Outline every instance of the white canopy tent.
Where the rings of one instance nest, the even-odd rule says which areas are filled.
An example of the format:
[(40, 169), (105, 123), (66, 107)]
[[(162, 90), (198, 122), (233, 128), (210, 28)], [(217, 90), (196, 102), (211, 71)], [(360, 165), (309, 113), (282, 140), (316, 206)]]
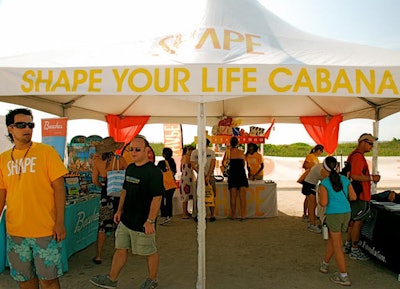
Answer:
[[(156, 20), (151, 19), (151, 10), (136, 11), (134, 1), (118, 1), (113, 8), (101, 1), (92, 3), (101, 19), (84, 6), (80, 14), (86, 17), (79, 29), (71, 31), (70, 24), (61, 19), (47, 25), (57, 25), (57, 40), (64, 39), (63, 43), (49, 43), (48, 49), (10, 53), (11, 49), (0, 55), (0, 101), (19, 104), (71, 119), (90, 118), (104, 120), (107, 114), (126, 115), (151, 115), (149, 123), (182, 123), (198, 125), (200, 161), (205, 162), (205, 125), (215, 125), (224, 116), (240, 118), (243, 124), (255, 124), (272, 122), (300, 123), (299, 116), (332, 116), (342, 114), (344, 119), (365, 118), (379, 120), (400, 110), (400, 53), (393, 51), (331, 40), (314, 36), (298, 30), (275, 16), (255, 0), (230, 1), (226, 0), (210, 0), (202, 2), (196, 17), (183, 21), (167, 32), (162, 26), (170, 20), (171, 14)], [(199, 221), (198, 228), (199, 256), (197, 288), (205, 288), (205, 220), (204, 195), (199, 194)], [(140, 30), (141, 26), (152, 25), (153, 21), (159, 23), (159, 33), (143, 38), (135, 38), (135, 30)], [(140, 23), (135, 23), (134, 17), (127, 19), (127, 4), (135, 15), (143, 14), (148, 17)], [(0, 16), (18, 12), (9, 10), (11, 1), (0, 3)], [(106, 13), (122, 13), (120, 21), (107, 22)], [(1, 30), (0, 36), (7, 47), (11, 33)], [(51, 4), (46, 11), (46, 15), (58, 14), (57, 7)], [(86, 42), (81, 40), (92, 33), (103, 37)], [(204, 192), (204, 184), (200, 176), (198, 191)], [(29, 25), (30, 18), (19, 19), (14, 21), (24, 21)], [(70, 22), (79, 20), (70, 16)], [(378, 135), (378, 125), (374, 131)]]

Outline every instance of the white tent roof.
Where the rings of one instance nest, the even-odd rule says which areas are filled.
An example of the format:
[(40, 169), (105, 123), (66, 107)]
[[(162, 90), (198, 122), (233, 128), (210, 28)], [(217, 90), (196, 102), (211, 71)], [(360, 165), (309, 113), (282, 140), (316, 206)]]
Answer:
[[(378, 120), (400, 110), (399, 88), (400, 82), (400, 53), (392, 51), (336, 41), (314, 36), (298, 30), (272, 14), (255, 0), (229, 0), (181, 1), (174, 15), (167, 14), (153, 20), (153, 12), (163, 7), (153, 5), (174, 5), (176, 1), (113, 1), (91, 0), (83, 1), (71, 0), (60, 6), (60, 1), (27, 1), (22, 9), (18, 3), (22, 0), (2, 0), (0, 4), (0, 36), (2, 43), (0, 50), (0, 101), (19, 104), (71, 119), (88, 118), (104, 120), (107, 114), (128, 115), (151, 115), (150, 123), (198, 123), (199, 155), (205, 156), (204, 125), (215, 125), (221, 117), (230, 116), (242, 119), (242, 124), (267, 123), (274, 119), (278, 122), (299, 123), (299, 116), (330, 116), (342, 114), (344, 119), (367, 118)], [(199, 247), (197, 288), (205, 288), (205, 221), (203, 168), (204, 158), (199, 158), (198, 200), (199, 208), (198, 239)], [(140, 37), (147, 26), (155, 26), (156, 33)], [(186, 18), (185, 9), (197, 9), (196, 17)], [(48, 45), (45, 49), (38, 49), (33, 42), (39, 39)], [(177, 26), (169, 28), (170, 19), (182, 19)], [(139, 2), (148, 4), (147, 9), (140, 10), (134, 5)], [(24, 22), (23, 30), (13, 31), (13, 26)], [(28, 13), (20, 15), (21, 10)]]
[[(106, 114), (129, 115), (151, 115), (149, 123), (197, 123), (197, 102), (207, 102), (207, 125), (216, 124), (221, 117), (228, 116), (242, 118), (242, 124), (267, 123), (274, 119), (278, 122), (299, 123), (299, 116), (328, 115), (343, 114), (344, 120), (355, 118), (380, 119), (399, 111), (400, 105), (398, 88), (399, 84), (400, 52), (348, 43), (317, 37), (301, 31), (283, 21), (254, 0), (237, 1), (234, 6), (230, 0), (207, 1), (192, 21), (142, 39), (132, 39), (138, 27), (128, 23), (109, 22), (102, 39), (91, 43), (74, 42), (74, 37), (78, 39), (91, 30), (74, 31), (71, 37), (65, 37), (65, 46), (59, 43), (44, 50), (14, 55), (0, 55), (0, 101), (24, 105), (50, 113), (72, 119), (89, 118), (103, 120)], [(34, 86), (39, 74), (46, 80), (52, 72), (52, 82), (47, 88), (44, 82)], [(118, 70), (119, 76), (126, 70), (127, 74), (120, 89), (113, 70)], [(58, 33), (68, 35), (69, 24), (60, 22), (58, 26)], [(117, 41), (112, 34), (115, 30), (126, 38)], [(157, 72), (161, 76), (160, 88), (155, 88), (154, 83), (158, 76)], [(163, 89), (166, 74), (170, 76), (167, 88)], [(136, 88), (129, 86), (128, 79), (130, 75)], [(108, 8), (99, 2), (97, 9)], [(168, 15), (159, 21), (168, 21)], [(93, 25), (94, 34), (100, 34)], [(9, 43), (3, 36), (3, 43)]]

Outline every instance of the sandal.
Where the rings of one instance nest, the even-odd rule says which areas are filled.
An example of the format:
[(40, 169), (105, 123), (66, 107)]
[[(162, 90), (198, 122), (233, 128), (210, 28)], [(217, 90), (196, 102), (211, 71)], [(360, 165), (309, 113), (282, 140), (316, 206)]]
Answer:
[(99, 265), (103, 262), (101, 260), (97, 260), (95, 256), (92, 260), (94, 264), (95, 263), (97, 265)]

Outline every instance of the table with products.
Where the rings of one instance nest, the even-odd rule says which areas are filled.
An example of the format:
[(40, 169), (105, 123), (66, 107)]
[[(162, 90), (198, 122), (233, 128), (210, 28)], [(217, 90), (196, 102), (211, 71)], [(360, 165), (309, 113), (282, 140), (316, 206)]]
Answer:
[[(277, 190), (276, 183), (271, 181), (265, 181), (262, 180), (258, 181), (249, 181), (249, 186), (246, 190), (247, 192), (247, 218), (259, 218), (274, 217), (278, 216), (277, 199)], [(216, 206), (215, 213), (217, 217), (227, 217), (230, 212), (230, 196), (227, 181), (216, 182)], [(239, 207), (239, 198), (237, 202), (237, 207)]]
[[(96, 241), (98, 228), (99, 208), (100, 196), (97, 194), (89, 194), (89, 195), (72, 200), (68, 200), (65, 210), (65, 223), (67, 235), (66, 239), (62, 242), (62, 258), (63, 270), (64, 272), (68, 271), (68, 258), (75, 253), (87, 247)], [(0, 223), (0, 273), (4, 271), (7, 265), (6, 254), (6, 234), (4, 216), (3, 217)]]
[(380, 261), (397, 274), (400, 279), (400, 232), (399, 228), (400, 220), (400, 204), (377, 202), (373, 202), (371, 206), (373, 216), (371, 220), (363, 225), (360, 238), (362, 248), (376, 259)]
[(4, 271), (7, 262), (6, 251), (6, 241), (5, 217), (5, 210), (2, 215), (0, 217), (0, 273)]

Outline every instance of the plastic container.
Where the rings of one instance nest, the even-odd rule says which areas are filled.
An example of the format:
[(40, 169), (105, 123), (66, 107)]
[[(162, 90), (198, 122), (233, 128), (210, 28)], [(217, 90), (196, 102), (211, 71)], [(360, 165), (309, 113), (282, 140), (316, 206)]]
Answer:
[(328, 232), (328, 228), (326, 224), (324, 223), (322, 227), (322, 235), (324, 240), (328, 240), (329, 237)]

